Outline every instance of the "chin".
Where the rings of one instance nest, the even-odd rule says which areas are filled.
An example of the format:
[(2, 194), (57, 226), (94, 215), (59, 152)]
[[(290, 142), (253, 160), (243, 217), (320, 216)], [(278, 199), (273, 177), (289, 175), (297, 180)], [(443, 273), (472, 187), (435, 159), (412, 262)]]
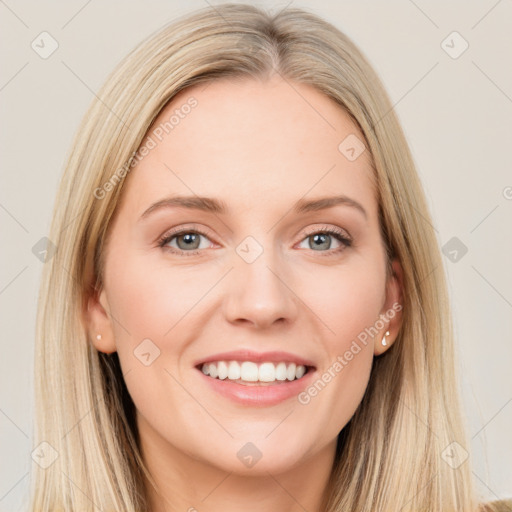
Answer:
[(284, 473), (291, 470), (305, 461), (305, 457), (307, 449), (303, 446), (298, 444), (294, 445), (280, 442), (277, 438), (273, 441), (265, 440), (263, 435), (263, 441), (234, 441), (228, 446), (215, 450), (214, 459), (209, 458), (209, 463), (218, 467), (224, 471), (243, 476), (263, 476), (268, 477), (268, 473), (274, 474)]

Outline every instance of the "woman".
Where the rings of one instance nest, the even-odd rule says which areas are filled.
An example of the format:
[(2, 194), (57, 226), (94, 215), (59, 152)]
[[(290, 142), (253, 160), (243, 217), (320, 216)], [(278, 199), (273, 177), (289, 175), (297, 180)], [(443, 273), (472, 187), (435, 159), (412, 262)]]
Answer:
[(449, 309), (441, 260), (422, 190), (402, 131), (378, 77), (352, 42), (330, 24), (300, 9), (288, 9), (272, 16), (252, 6), (227, 4), (202, 10), (165, 27), (134, 50), (108, 79), (78, 131), (59, 193), (50, 237), (58, 249), (45, 270), (39, 306), (36, 360), (37, 439), (53, 456), (50, 463), (35, 467), (32, 510), (106, 510), (147, 511), (241, 509), (333, 511), (484, 511), (474, 494), (467, 443), (457, 397)]

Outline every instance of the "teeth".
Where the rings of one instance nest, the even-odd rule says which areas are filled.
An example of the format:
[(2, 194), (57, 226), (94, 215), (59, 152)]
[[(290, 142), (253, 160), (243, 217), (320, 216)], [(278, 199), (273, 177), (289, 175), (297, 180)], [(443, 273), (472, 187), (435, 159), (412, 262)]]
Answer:
[[(226, 377), (230, 380), (236, 380), (240, 379), (241, 375), (241, 371), (240, 366), (236, 361), (231, 361), (230, 363), (229, 361), (228, 373), (228, 377)], [(209, 365), (203, 365), (203, 369), (204, 367)], [(207, 371), (207, 375), (209, 374)]]
[(232, 380), (240, 380), (248, 382), (258, 382), (290, 381), (302, 378), (306, 372), (306, 366), (282, 362), (275, 364), (271, 362), (266, 362), (259, 364), (248, 361), (239, 362), (235, 361), (219, 361), (217, 362), (204, 363), (201, 368), (203, 373), (213, 378)]
[(228, 368), (227, 364), (223, 361), (220, 361), (217, 366), (218, 376), (218, 378), (222, 380), (228, 377)]

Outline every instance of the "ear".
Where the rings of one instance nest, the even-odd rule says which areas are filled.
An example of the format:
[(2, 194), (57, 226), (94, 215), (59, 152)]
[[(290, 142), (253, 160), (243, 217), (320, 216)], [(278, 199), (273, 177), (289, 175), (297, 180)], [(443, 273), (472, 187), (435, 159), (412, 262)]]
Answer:
[[(376, 356), (383, 354), (393, 344), (397, 337), (402, 324), (403, 296), (403, 270), (397, 258), (392, 261), (392, 271), (386, 283), (386, 297), (385, 302), (380, 314), (380, 319), (384, 322), (384, 326), (375, 337), (374, 352)], [(386, 345), (382, 345), (382, 339), (388, 330), (390, 334), (386, 336)]]
[(96, 292), (89, 297), (87, 304), (87, 310), (86, 314), (87, 322), (87, 328), (90, 340), (98, 351), (106, 353), (111, 353), (116, 351), (112, 319), (110, 315), (110, 310), (106, 292), (103, 288), (99, 293)]

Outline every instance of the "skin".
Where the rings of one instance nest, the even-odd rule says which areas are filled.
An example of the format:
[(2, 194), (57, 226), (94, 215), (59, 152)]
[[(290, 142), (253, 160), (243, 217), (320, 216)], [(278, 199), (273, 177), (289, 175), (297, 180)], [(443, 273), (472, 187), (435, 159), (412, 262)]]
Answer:
[[(236, 510), (319, 511), (334, 458), (337, 436), (353, 415), (367, 387), (373, 359), (391, 347), (400, 328), (401, 316), (398, 311), (309, 404), (301, 405), (295, 397), (268, 408), (239, 405), (209, 389), (193, 364), (214, 353), (242, 348), (260, 351), (285, 350), (314, 361), (319, 378), (364, 330), (401, 299), (401, 268), (394, 260), (394, 275), (386, 280), (386, 257), (379, 229), (376, 193), (372, 186), (369, 150), (351, 162), (337, 148), (350, 133), (365, 139), (346, 113), (330, 99), (307, 84), (290, 84), (275, 76), (267, 80), (220, 80), (181, 91), (158, 117), (149, 133), (192, 96), (199, 103), (130, 173), (111, 229), (106, 251), (103, 289), (89, 301), (88, 314), (91, 340), (100, 352), (118, 352), (127, 387), (135, 404), (143, 454), (160, 491), (149, 490), (152, 512), (199, 510), (230, 512)], [(229, 209), (226, 215), (183, 208), (159, 209), (140, 221), (141, 214), (158, 200), (177, 194), (205, 196), (224, 201)], [(295, 201), (343, 194), (362, 204), (368, 217), (347, 204), (299, 215), (291, 212)], [(198, 254), (180, 256), (158, 246), (158, 238), (175, 227), (207, 229), (199, 244), (188, 250), (181, 236), (166, 245)], [(235, 248), (249, 235), (261, 245), (263, 253), (251, 264), (240, 257)], [(313, 235), (326, 228), (338, 228), (354, 240), (349, 248), (329, 235), (321, 248), (315, 248)], [(133, 352), (148, 337), (161, 352), (149, 366), (143, 365)], [(248, 441), (256, 445), (263, 456), (251, 469), (242, 464), (236, 454)], [(386, 348), (380, 344), (386, 330), (390, 330)]]

